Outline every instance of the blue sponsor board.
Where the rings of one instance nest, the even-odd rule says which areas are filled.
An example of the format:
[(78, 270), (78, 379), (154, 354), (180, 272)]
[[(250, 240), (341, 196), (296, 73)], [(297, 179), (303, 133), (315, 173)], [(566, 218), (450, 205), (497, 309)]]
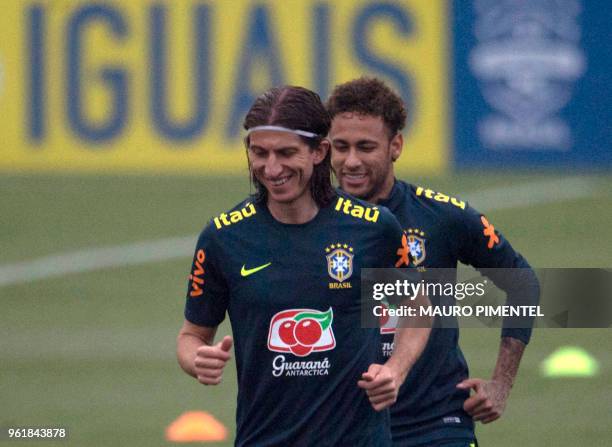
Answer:
[(611, 37), (612, 9), (606, 0), (486, 0), (464, 1), (455, 0), (452, 7), (454, 70), (453, 76), (455, 165), (461, 168), (479, 166), (538, 167), (561, 166), (588, 168), (612, 168), (612, 41)]

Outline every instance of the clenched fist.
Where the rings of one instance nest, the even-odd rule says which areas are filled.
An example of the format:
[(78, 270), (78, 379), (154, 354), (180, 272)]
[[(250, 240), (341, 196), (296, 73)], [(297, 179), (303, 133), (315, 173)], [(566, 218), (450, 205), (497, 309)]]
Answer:
[(369, 400), (375, 411), (381, 411), (395, 403), (401, 382), (396, 376), (393, 370), (386, 365), (376, 364), (371, 364), (367, 372), (362, 374), (362, 379), (358, 381), (358, 386), (366, 391)]
[(474, 421), (481, 421), (486, 424), (499, 419), (504, 411), (511, 387), (509, 384), (493, 380), (485, 380), (477, 378), (471, 378), (463, 381), (456, 386), (460, 389), (472, 389), (476, 392), (470, 396), (464, 403), (464, 410), (473, 417)]
[(203, 384), (208, 385), (216, 385), (220, 383), (222, 379), (223, 369), (231, 357), (230, 351), (234, 340), (229, 336), (225, 336), (221, 342), (211, 346), (206, 345), (198, 348), (196, 352), (196, 356), (194, 360), (194, 370), (198, 381)]

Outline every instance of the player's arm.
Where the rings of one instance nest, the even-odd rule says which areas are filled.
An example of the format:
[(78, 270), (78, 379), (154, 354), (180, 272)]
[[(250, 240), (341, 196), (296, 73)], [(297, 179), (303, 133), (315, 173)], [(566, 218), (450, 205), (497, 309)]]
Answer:
[(389, 367), (397, 378), (398, 384), (398, 390), (403, 383), (412, 367), (421, 355), (426, 345), (431, 331), (432, 317), (421, 315), (419, 310), (430, 306), (430, 302), (427, 296), (419, 294), (414, 300), (405, 300), (401, 305), (407, 307), (411, 307), (415, 309), (415, 316), (411, 317), (405, 316), (400, 318), (394, 336), (394, 349), (393, 353), (385, 365)]
[[(462, 262), (472, 265), (493, 281), (496, 286), (506, 292), (506, 305), (538, 305), (540, 292), (538, 279), (528, 263), (493, 226), (486, 217), (468, 207), (460, 223), (459, 234), (463, 234), (463, 243), (459, 248), (459, 257)], [(487, 423), (494, 421), (502, 415), (517, 373), (524, 350), (531, 337), (533, 319), (525, 319), (519, 327), (505, 320), (495, 369), (490, 380), (475, 378), (466, 379), (457, 385), (460, 389), (474, 389), (474, 394), (468, 398), (464, 404), (464, 408), (474, 419)]]
[(465, 401), (464, 406), (465, 411), (472, 416), (475, 421), (481, 421), (485, 424), (496, 420), (503, 414), (512, 387), (519, 368), (520, 361), (526, 345), (520, 340), (510, 337), (502, 337), (495, 369), (491, 381), (478, 378), (469, 378), (456, 385), (463, 389), (473, 389), (474, 393)]
[(220, 383), (222, 378), (223, 369), (231, 357), (230, 351), (232, 344), (232, 338), (228, 336), (214, 346), (213, 343), (217, 327), (206, 327), (197, 325), (185, 320), (177, 338), (177, 358), (180, 366), (185, 372), (195, 378), (201, 383), (211, 385)]
[(419, 294), (414, 300), (406, 300), (400, 305), (414, 308), (416, 312), (416, 316), (411, 317), (405, 316), (400, 318), (394, 336), (394, 352), (385, 364), (392, 369), (400, 380), (400, 386), (404, 382), (410, 370), (422, 353), (428, 340), (431, 331), (432, 317), (421, 315), (419, 310), (430, 306), (430, 302), (427, 296)]
[(188, 283), (185, 306), (185, 319), (177, 339), (177, 359), (182, 369), (203, 384), (212, 385), (220, 383), (222, 377), (223, 369), (230, 358), (230, 350), (233, 342), (231, 337), (227, 336), (217, 344), (213, 344), (218, 325), (223, 321), (228, 306), (229, 298), (227, 285), (222, 273), (218, 259), (222, 255), (219, 248), (215, 243), (214, 227), (210, 225), (200, 235), (195, 251)]
[[(414, 317), (401, 317), (395, 330), (393, 355), (383, 364), (373, 363), (363, 375), (358, 384), (361, 388), (365, 389), (371, 404), (376, 411), (380, 411), (392, 405), (396, 402), (399, 390), (410, 370), (422, 353), (430, 335), (432, 321), (430, 317), (422, 316), (418, 311), (420, 307), (426, 307), (430, 305), (430, 300), (425, 296), (420, 294), (412, 299), (407, 299), (401, 302), (401, 306), (412, 307), (417, 310)], [(410, 263), (406, 237), (395, 218), (391, 217), (390, 221), (389, 234), (385, 239), (389, 241), (401, 239), (401, 248), (395, 249), (397, 245), (389, 249), (389, 252), (396, 254), (400, 258), (392, 264), (398, 268), (407, 268)], [(415, 270), (403, 270), (408, 274), (415, 274)], [(414, 281), (418, 276), (413, 276)]]
[(380, 411), (392, 405), (396, 402), (400, 387), (404, 382), (409, 372), (420, 356), (425, 348), (431, 331), (432, 319), (427, 316), (420, 316), (418, 310), (421, 306), (426, 307), (431, 303), (425, 295), (419, 295), (413, 300), (405, 300), (400, 306), (414, 307), (417, 311), (414, 317), (401, 317), (395, 330), (393, 355), (383, 364), (372, 364), (359, 382), (359, 386), (365, 389), (371, 404), (376, 411)]

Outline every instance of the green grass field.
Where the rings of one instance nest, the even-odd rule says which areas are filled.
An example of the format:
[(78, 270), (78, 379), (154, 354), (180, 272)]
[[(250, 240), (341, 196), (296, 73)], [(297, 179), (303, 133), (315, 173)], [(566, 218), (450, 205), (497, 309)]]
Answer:
[[(175, 337), (180, 325), (191, 253), (181, 258), (70, 274), (0, 286), (1, 311), (0, 324), (0, 425), (60, 425), (70, 428), (70, 440), (46, 445), (103, 446), (163, 446), (165, 427), (186, 410), (206, 409), (233, 430), (236, 392), (234, 365), (228, 367), (223, 385), (205, 388), (181, 372), (174, 358)], [(0, 179), (0, 267), (45, 256), (89, 248), (192, 235), (196, 236), (207, 219), (237, 203), (250, 189), (245, 177), (219, 178), (131, 176), (53, 176), (3, 175)], [(612, 407), (612, 332), (608, 330), (536, 330), (525, 357), (504, 418), (477, 430), (481, 446), (608, 446), (612, 441), (610, 418)], [(469, 199), (480, 197), (490, 220), (535, 267), (612, 267), (612, 175), (583, 176), (579, 187), (569, 181), (564, 189), (562, 173), (516, 174), (470, 172), (442, 178), (411, 179), (422, 184)], [(546, 379), (539, 376), (539, 363), (556, 348), (564, 345), (580, 345), (600, 360), (600, 375), (590, 379)], [(463, 329), (461, 343), (475, 376), (489, 376), (494, 364), (499, 335), (494, 329)], [(538, 201), (538, 184), (551, 181)], [(563, 195), (574, 188), (581, 193)], [(230, 331), (224, 324), (221, 333)]]

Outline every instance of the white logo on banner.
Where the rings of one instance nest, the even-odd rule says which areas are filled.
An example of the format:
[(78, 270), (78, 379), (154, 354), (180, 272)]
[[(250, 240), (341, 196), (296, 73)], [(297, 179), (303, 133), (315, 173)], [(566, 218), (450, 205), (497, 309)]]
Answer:
[(572, 96), (573, 83), (582, 76), (586, 68), (585, 56), (579, 45), (581, 31), (577, 19), (582, 7), (578, 0), (476, 0), (476, 13), (475, 34), (478, 42), (470, 56), (470, 67), (480, 82), (480, 88), (486, 101), (495, 111), (481, 120), (478, 125), (479, 136), (482, 144), (492, 149), (515, 148), (550, 150), (569, 150), (572, 145), (571, 129), (559, 114), (560, 110), (567, 105)]

